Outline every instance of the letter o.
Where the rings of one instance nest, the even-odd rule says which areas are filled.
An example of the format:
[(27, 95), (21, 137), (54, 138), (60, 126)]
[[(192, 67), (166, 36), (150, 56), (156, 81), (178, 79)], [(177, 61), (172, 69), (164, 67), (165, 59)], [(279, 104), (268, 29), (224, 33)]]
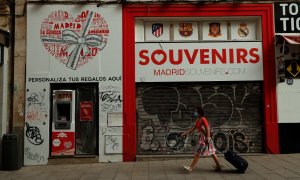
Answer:
[[(297, 15), (298, 13), (298, 5), (296, 3), (292, 3), (291, 5), (290, 3), (289, 10), (290, 14), (293, 15)], [(294, 8), (294, 12), (293, 10)]]
[(64, 12), (64, 18), (67, 19), (68, 19), (68, 12)]
[[(162, 50), (159, 49), (154, 51), (153, 52), (151, 55), (151, 59), (153, 63), (157, 65), (161, 65), (165, 63), (167, 59), (167, 54)], [(156, 59), (157, 54), (158, 55), (163, 57), (159, 60)]]

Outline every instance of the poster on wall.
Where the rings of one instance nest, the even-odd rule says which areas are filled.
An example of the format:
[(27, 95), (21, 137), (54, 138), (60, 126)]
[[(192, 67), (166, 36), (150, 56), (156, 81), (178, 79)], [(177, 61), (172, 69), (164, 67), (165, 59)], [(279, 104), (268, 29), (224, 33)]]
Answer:
[(208, 22), (203, 22), (203, 35), (202, 33), (203, 40), (227, 40), (227, 22), (223, 21), (206, 21)]
[(41, 25), (40, 34), (41, 41), (46, 50), (53, 56), (61, 62), (65, 64), (67, 68), (74, 70), (85, 64), (103, 50), (106, 46), (110, 31), (109, 25), (108, 24), (100, 13), (89, 10), (82, 11), (79, 15), (74, 15), (67, 11), (61, 11), (53, 11), (43, 20)]
[[(101, 73), (117, 72), (122, 70), (122, 42), (122, 33), (118, 33), (122, 26), (122, 10), (120, 5), (106, 5), (99, 7), (88, 5), (83, 6), (69, 5), (49, 5), (45, 6), (35, 5), (28, 6), (27, 39), (27, 72), (31, 73), (45, 72), (49, 72), (52, 77), (59, 77), (90, 76)], [(80, 81), (81, 78), (76, 79), (66, 78), (66, 81)]]
[(80, 104), (80, 121), (93, 121), (93, 102), (91, 101), (81, 101)]
[(261, 42), (241, 42), (237, 43), (233, 42), (224, 42), (220, 43), (214, 42), (209, 43), (136, 43), (136, 55), (135, 60), (136, 70), (135, 74), (136, 82), (176, 82), (181, 81), (185, 82), (190, 81), (242, 81), (247, 80), (258, 81), (263, 80), (263, 70), (262, 47)]

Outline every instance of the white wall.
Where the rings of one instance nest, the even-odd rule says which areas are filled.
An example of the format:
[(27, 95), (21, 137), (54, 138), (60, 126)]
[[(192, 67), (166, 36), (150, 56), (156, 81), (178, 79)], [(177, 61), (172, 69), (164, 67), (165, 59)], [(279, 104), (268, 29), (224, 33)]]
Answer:
[(277, 89), (278, 115), (278, 122), (281, 123), (300, 123), (300, 105), (299, 107), (300, 99), (300, 81), (299, 79), (295, 79), (292, 85), (288, 85), (288, 84), (284, 82), (284, 83), (277, 84)]
[[(278, 118), (278, 122), (281, 123), (300, 123), (300, 110), (299, 106), (300, 98), (300, 79), (293, 79), (293, 85), (288, 85), (285, 80), (285, 82), (277, 83), (277, 100)], [(291, 55), (294, 53), (300, 52), (300, 46), (298, 45), (294, 45), (286, 44), (284, 45), (288, 47), (288, 52), (284, 57), (285, 60), (290, 59), (299, 59), (299, 55), (294, 57)], [(280, 47), (282, 47), (282, 45), (277, 45), (276, 48), (276, 57), (277, 63), (278, 65), (279, 57), (283, 55), (280, 51)]]
[[(114, 161), (122, 161), (122, 127), (122, 123), (112, 126), (108, 126), (108, 114), (122, 114), (122, 10), (121, 5), (103, 5), (97, 8), (96, 4), (90, 5), (31, 5), (27, 5), (27, 18), (26, 87), (25, 120), (24, 135), (24, 165), (34, 165), (47, 164), (49, 155), (49, 140), (50, 134), (49, 130), (50, 114), (50, 83), (82, 83), (95, 82), (99, 84), (99, 161), (103, 162)], [(44, 143), (37, 145), (33, 144), (27, 136), (28, 127), (38, 130)], [(77, 55), (71, 56), (80, 48), (86, 46), (92, 51), (85, 56)], [(120, 96), (120, 101), (110, 101), (100, 96), (109, 92), (111, 96)], [(78, 66), (68, 67), (70, 60), (78, 61)], [(113, 146), (115, 151), (106, 152)], [(103, 30), (108, 30), (107, 33), (99, 33)]]

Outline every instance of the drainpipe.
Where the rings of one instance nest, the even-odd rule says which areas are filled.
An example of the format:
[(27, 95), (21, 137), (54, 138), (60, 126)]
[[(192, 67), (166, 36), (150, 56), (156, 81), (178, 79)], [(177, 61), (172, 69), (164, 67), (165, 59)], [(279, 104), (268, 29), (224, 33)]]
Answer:
[(9, 82), (10, 82), (9, 86), (10, 92), (10, 98), (9, 96), (10, 102), (10, 108), (9, 117), (8, 122), (9, 120), (8, 129), (8, 133), (12, 133), (13, 129), (14, 103), (14, 50), (15, 32), (15, 0), (9, 0), (8, 3), (10, 12), (9, 21), (10, 42), (10, 50), (9, 54), (10, 70), (10, 77)]

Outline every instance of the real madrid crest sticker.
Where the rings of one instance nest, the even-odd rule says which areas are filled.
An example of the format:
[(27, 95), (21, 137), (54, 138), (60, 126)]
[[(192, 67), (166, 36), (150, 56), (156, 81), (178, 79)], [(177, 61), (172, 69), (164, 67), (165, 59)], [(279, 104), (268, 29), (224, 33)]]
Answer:
[(238, 34), (240, 37), (244, 37), (248, 36), (249, 32), (249, 30), (246, 23), (241, 23), (238, 29)]

